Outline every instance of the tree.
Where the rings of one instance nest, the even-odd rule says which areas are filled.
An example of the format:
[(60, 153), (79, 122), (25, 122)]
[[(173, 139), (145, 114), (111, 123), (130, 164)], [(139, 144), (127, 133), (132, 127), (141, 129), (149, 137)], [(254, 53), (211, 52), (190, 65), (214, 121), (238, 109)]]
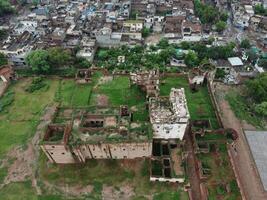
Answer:
[(144, 38), (148, 37), (150, 33), (150, 29), (149, 29), (145, 27), (142, 29), (142, 37), (144, 37)]
[(251, 49), (246, 52), (249, 60), (253, 63), (255, 63), (259, 56), (258, 55), (253, 49)]
[(255, 78), (246, 82), (246, 86), (248, 91), (248, 96), (252, 97), (255, 101), (255, 102), (260, 103), (264, 101), (266, 101), (267, 97), (267, 72), (266, 72), (259, 75)]
[(54, 68), (59, 68), (68, 64), (71, 60), (71, 56), (70, 52), (59, 47), (54, 47), (56, 48), (52, 48), (48, 49), (48, 54), (49, 58), (48, 59), (51, 67), (52, 65), (53, 67)]
[(267, 59), (260, 59), (258, 62), (258, 64), (259, 66), (264, 68), (267, 69)]
[(8, 64), (8, 61), (5, 55), (1, 53), (0, 54), (0, 66)]
[(108, 52), (109, 51), (104, 50), (100, 50), (97, 55), (98, 59), (102, 60), (107, 59), (109, 55)]
[(9, 1), (7, 0), (0, 0), (0, 16), (2, 16), (6, 14), (10, 14), (14, 12), (14, 10)]
[(216, 29), (218, 32), (223, 32), (221, 31), (225, 30), (227, 24), (223, 21), (219, 20), (215, 25)]
[(224, 21), (225, 23), (228, 19), (228, 13), (227, 12), (224, 12), (220, 13), (220, 20)]
[(260, 115), (266, 117), (267, 117), (267, 101), (265, 101), (261, 103), (256, 105), (255, 108), (255, 112)]
[(199, 62), (199, 59), (197, 55), (194, 51), (189, 51), (187, 55), (186, 55), (184, 60), (186, 65), (189, 67), (194, 67), (198, 66)]
[(162, 38), (159, 42), (158, 44), (159, 48), (164, 49), (168, 47), (169, 45), (169, 43), (167, 39), (166, 38)]
[(262, 4), (257, 4), (256, 6), (255, 4), (254, 10), (255, 14), (260, 15), (267, 16), (267, 9), (264, 8)]
[(240, 44), (240, 47), (245, 49), (249, 49), (251, 46), (249, 39), (243, 39)]
[(26, 57), (26, 61), (27, 63), (31, 68), (34, 73), (42, 74), (46, 74), (50, 72), (51, 68), (49, 60), (49, 55), (47, 51), (45, 50), (36, 50), (32, 52)]

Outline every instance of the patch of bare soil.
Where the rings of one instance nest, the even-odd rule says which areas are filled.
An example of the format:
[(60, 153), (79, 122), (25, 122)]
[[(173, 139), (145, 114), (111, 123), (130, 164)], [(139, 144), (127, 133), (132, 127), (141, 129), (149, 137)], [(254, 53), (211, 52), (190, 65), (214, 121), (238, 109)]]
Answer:
[[(36, 163), (38, 162), (39, 156), (39, 142), (45, 126), (51, 122), (52, 117), (54, 114), (56, 110), (56, 106), (52, 106), (54, 107), (48, 107), (45, 111), (45, 113), (41, 120), (40, 124), (38, 125), (36, 133), (32, 139), (27, 145), (27, 147), (25, 151), (22, 147), (17, 147), (10, 150), (6, 157), (6, 158), (3, 162), (8, 168), (8, 173), (4, 180), (3, 184), (0, 186), (2, 187), (12, 182), (19, 182), (27, 180), (29, 178), (31, 179), (33, 187), (37, 190), (37, 194), (41, 194), (41, 190), (40, 189), (37, 185), (36, 174)], [(9, 165), (7, 160), (11, 160), (14, 162)]]
[(142, 125), (138, 123), (131, 123), (130, 127), (131, 125), (131, 128), (138, 128)]
[(97, 105), (100, 106), (108, 106), (108, 97), (105, 95), (97, 95)]
[(105, 200), (119, 200), (117, 199), (130, 200), (135, 195), (133, 187), (132, 187), (128, 185), (123, 186), (119, 188), (118, 189), (111, 186), (107, 186), (105, 185), (103, 186), (102, 195), (102, 199)]
[(98, 84), (104, 84), (109, 82), (113, 80), (113, 76), (104, 76), (100, 78)]
[(136, 106), (133, 106), (129, 109), (133, 112), (139, 111), (138, 110)]

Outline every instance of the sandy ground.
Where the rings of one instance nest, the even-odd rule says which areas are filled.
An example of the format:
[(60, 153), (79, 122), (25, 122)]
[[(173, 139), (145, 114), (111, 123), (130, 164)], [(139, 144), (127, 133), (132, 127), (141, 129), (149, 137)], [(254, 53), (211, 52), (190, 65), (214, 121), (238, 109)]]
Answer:
[[(242, 128), (246, 128), (253, 129), (254, 127), (237, 119), (230, 107), (227, 101), (222, 98), (223, 96), (229, 88), (225, 86), (221, 85), (217, 85), (216, 90), (216, 97), (221, 111), (223, 124), (227, 128), (233, 128), (238, 132), (239, 138), (235, 143), (234, 147), (230, 147), (230, 153), (234, 159), (234, 163), (236, 170), (237, 174), (239, 178), (242, 189), (244, 195), (247, 200), (267, 200), (267, 193), (263, 189), (260, 178), (258, 177), (256, 169), (252, 158), (250, 152), (249, 147), (246, 141), (243, 130)], [(244, 127), (242, 126), (244, 123)]]

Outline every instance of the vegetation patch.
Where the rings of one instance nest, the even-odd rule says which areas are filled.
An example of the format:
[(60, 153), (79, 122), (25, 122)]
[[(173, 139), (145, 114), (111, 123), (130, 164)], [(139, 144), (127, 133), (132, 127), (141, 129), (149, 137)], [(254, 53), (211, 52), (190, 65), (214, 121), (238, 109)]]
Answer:
[(43, 88), (44, 88), (48, 89), (48, 85), (47, 85), (42, 77), (36, 77), (35, 79), (34, 77), (31, 83), (25, 90), (26, 91), (30, 93), (32, 93)]
[(10, 90), (4, 94), (0, 99), (0, 112), (1, 112), (7, 107), (13, 103), (14, 99), (14, 92)]

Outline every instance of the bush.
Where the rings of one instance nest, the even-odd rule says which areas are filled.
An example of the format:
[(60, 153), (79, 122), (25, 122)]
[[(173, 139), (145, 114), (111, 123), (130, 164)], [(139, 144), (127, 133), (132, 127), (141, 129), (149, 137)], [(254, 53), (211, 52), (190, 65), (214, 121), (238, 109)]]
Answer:
[(12, 91), (8, 91), (10, 92), (7, 92), (4, 94), (0, 100), (0, 112), (2, 112), (5, 108), (13, 103), (14, 99), (14, 92)]
[(45, 87), (48, 86), (44, 81), (43, 78), (39, 77), (35, 78), (31, 81), (33, 82), (24, 90), (30, 93), (32, 93), (38, 90), (40, 90), (40, 89)]

